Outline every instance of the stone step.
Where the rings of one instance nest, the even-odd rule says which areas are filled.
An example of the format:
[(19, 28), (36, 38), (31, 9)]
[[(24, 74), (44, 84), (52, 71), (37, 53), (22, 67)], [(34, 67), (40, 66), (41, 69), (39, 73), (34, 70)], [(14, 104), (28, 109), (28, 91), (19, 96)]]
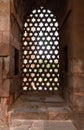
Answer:
[(71, 120), (72, 120), (72, 112), (70, 108), (64, 100), (58, 95), (44, 95), (46, 96), (38, 95), (32, 95), (28, 94), (30, 95), (23, 95), (19, 98), (18, 99), (15, 103), (11, 108), (9, 112), (9, 118), (10, 130), (76, 130), (76, 129), (73, 124)]
[(24, 119), (45, 120), (68, 120), (72, 119), (72, 112), (70, 108), (66, 103), (59, 95), (55, 96), (54, 95), (52, 96), (48, 95), (50, 96), (47, 95), (45, 98), (44, 96), (42, 97), (43, 96), (33, 95), (34, 96), (29, 95), (25, 96), (26, 95), (22, 95), (15, 103), (13, 107), (10, 109), (9, 114), (11, 118), (16, 119)]
[(66, 111), (59, 110), (61, 111), (52, 110), (54, 111), (44, 111), (36, 110), (38, 111), (34, 110), (30, 110), (32, 111), (28, 110), (30, 111), (26, 110), (20, 111), (19, 109), (19, 112), (12, 112), (14, 113), (10, 114), (10, 118), (17, 119), (28, 119), (32, 120), (30, 119), (43, 120), (63, 120), (61, 119), (66, 120), (72, 119), (72, 113), (65, 110)]
[(11, 119), (10, 130), (77, 130), (73, 124), (71, 120), (64, 121), (62, 120), (58, 121), (60, 120), (56, 121), (58, 120), (54, 121), (56, 120), (27, 120), (17, 119), (13, 119), (12, 121)]

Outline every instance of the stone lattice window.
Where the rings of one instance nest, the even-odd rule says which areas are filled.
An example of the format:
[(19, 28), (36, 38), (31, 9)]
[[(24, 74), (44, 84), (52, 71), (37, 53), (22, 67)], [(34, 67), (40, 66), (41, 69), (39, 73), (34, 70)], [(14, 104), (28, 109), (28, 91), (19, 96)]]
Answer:
[(31, 90), (36, 90), (40, 91), (42, 90), (47, 91), (45, 90), (52, 91), (57, 91), (59, 87), (59, 35), (58, 30), (59, 32), (58, 23), (55, 16), (54, 15), (50, 10), (43, 8), (45, 7), (41, 7), (38, 9), (33, 10), (29, 16), (28, 15), (26, 21), (24, 24), (22, 42), (22, 66), (21, 64), (22, 72), (22, 87), (24, 91)]

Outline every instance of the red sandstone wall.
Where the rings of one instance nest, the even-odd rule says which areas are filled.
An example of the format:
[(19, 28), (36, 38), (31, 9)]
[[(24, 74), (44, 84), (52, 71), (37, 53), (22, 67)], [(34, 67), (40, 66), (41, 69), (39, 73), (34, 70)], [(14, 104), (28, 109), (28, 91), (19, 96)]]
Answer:
[(73, 91), (74, 93), (73, 98), (73, 102), (75, 110), (84, 111), (84, 1), (82, 0), (78, 1), (80, 0), (74, 0), (73, 3), (73, 13), (74, 11), (73, 16), (73, 61), (72, 65), (73, 77)]
[[(10, 50), (11, 54), (11, 60), (10, 58), (11, 65), (11, 69), (10, 67), (11, 71), (11, 75), (12, 77), (11, 81), (10, 96), (10, 101), (11, 103), (16, 100), (16, 98), (19, 96), (20, 92), (19, 94), (20, 90), (19, 92), (20, 86), (20, 53), (21, 39), (21, 27), (20, 29), (21, 21), (20, 23), (21, 19), (19, 18), (19, 14), (17, 14), (16, 9), (15, 9), (13, 0), (11, 0), (11, 4), (10, 17), (10, 44), (11, 52)], [(18, 71), (19, 69), (18, 74), (15, 74), (15, 49), (17, 50), (19, 54), (19, 58), (18, 61), (19, 59), (18, 63), (19, 61), (18, 69)], [(19, 9), (19, 6), (18, 7)]]
[(13, 7), (10, 2), (10, 0), (1, 0), (0, 3), (0, 125), (5, 124), (3, 123), (7, 121), (7, 113), (9, 105), (13, 103), (16, 98), (17, 98), (19, 94), (18, 92), (20, 85), (20, 77), (18, 72), (18, 75), (16, 75), (14, 74), (15, 68), (14, 63), (15, 65), (15, 58), (14, 60), (15, 52), (15, 47), (18, 51), (20, 50), (21, 34), (20, 36), (21, 31), (19, 25), (17, 21), (17, 16), (16, 18), (13, 14)]
[(8, 105), (9, 97), (9, 92), (11, 80), (10, 79), (10, 48), (9, 50), (10, 46), (10, 1), (8, 0), (1, 0), (0, 3), (0, 125), (2, 125), (5, 121), (6, 123), (6, 118)]

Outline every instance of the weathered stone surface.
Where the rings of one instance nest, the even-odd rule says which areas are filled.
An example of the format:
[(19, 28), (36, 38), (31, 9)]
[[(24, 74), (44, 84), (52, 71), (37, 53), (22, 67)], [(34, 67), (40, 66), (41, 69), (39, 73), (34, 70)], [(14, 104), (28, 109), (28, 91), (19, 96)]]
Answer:
[(21, 35), (21, 30), (16, 17), (15, 17), (13, 13), (11, 15), (11, 32), (13, 37), (12, 41), (13, 40), (11, 44), (18, 49), (20, 49)]
[(3, 97), (8, 97), (9, 95), (8, 90), (5, 91), (3, 88), (0, 88), (0, 96)]
[(79, 93), (74, 93), (73, 100), (73, 107), (74, 111), (77, 111), (84, 112), (84, 92), (79, 92), (81, 93), (77, 92)]
[(8, 97), (9, 93), (7, 92), (9, 91), (8, 87), (10, 87), (9, 84), (9, 80), (4, 81), (3, 78), (3, 57), (0, 57), (0, 97)]
[(8, 56), (9, 54), (9, 45), (6, 43), (0, 43), (0, 56)]
[(8, 57), (4, 57), (4, 60), (3, 65), (4, 63), (3, 70), (3, 79), (10, 78), (10, 56), (6, 56)]
[[(3, 15), (1, 16), (6, 15), (9, 13), (10, 13), (10, 7), (9, 9), (10, 4), (10, 0), (1, 0), (0, 3), (0, 15)], [(4, 11), (3, 9), (4, 7)]]
[(73, 116), (74, 118), (73, 123), (74, 121), (75, 126), (79, 129), (76, 130), (84, 130), (84, 113), (78, 112), (80, 113), (74, 112)]
[(74, 59), (73, 62), (73, 71), (72, 69), (73, 73), (82, 73), (83, 71), (83, 61), (80, 59)]
[(31, 126), (33, 122), (32, 120), (26, 120), (20, 119), (16, 120), (18, 119), (15, 119), (11, 120), (11, 125), (10, 123), (11, 127), (13, 127), (17, 126), (18, 127), (22, 125), (29, 126)]
[(5, 30), (4, 31), (0, 31), (0, 56), (7, 56), (9, 53), (9, 31)]
[(5, 93), (4, 97), (8, 97), (9, 96), (10, 86), (10, 79), (6, 79), (5, 81), (4, 79), (3, 86), (3, 90)]
[(63, 113), (65, 112), (55, 112), (51, 111), (50, 113), (49, 111), (49, 120), (63, 120), (61, 119), (66, 120), (72, 119), (73, 115), (72, 117), (72, 113), (68, 112)]
[[(16, 94), (19, 90), (20, 86), (20, 76), (18, 75), (14, 76), (13, 77), (12, 84), (14, 84), (10, 87), (12, 87), (12, 90), (10, 91), (15, 92), (16, 90)], [(16, 87), (13, 87), (14, 86)]]
[(3, 34), (1, 30), (0, 32), (0, 44), (2, 44), (3, 38)]
[[(8, 99), (6, 98), (1, 98), (0, 107), (0, 130), (4, 129), (5, 129), (6, 126), (7, 128), (7, 110), (8, 108), (7, 103)], [(3, 129), (1, 129), (1, 128), (2, 128)]]
[[(8, 16), (7, 17), (1, 16), (0, 17), (0, 31), (9, 30), (9, 26), (10, 20)], [(8, 15), (8, 14), (7, 13), (7, 15)], [(10, 15), (9, 14), (9, 16), (10, 16)]]
[(0, 125), (0, 130), (10, 130), (8, 126), (3, 126), (1, 127)]
[[(72, 112), (70, 108), (69, 107), (59, 95), (57, 96), (53, 95), (49, 95), (45, 96), (39, 95), (38, 96), (33, 94), (34, 95), (30, 94), (26, 96), (24, 96), (24, 95), (19, 98), (14, 105), (15, 106), (11, 109), (10, 113), (11, 111), (11, 118), (15, 119), (19, 118), (17, 119), (33, 119), (42, 120), (40, 119), (49, 120), (59, 120), (64, 119), (62, 120), (72, 119)], [(41, 102), (40, 100), (41, 98)]]
[(1, 0), (0, 3), (0, 30), (9, 30), (10, 18), (10, 0)]
[(3, 77), (3, 67), (4, 61), (3, 63), (4, 59), (3, 61), (4, 58), (0, 58), (0, 95), (1, 97), (5, 97), (9, 95), (8, 92), (9, 89), (8, 88), (10, 87), (9, 82), (9, 80), (5, 80), (4, 82)]
[[(56, 130), (68, 130), (66, 129), (71, 130), (76, 130), (75, 126), (73, 124), (70, 120), (66, 121), (61, 121), (63, 120), (59, 121), (55, 121), (49, 120), (51, 121), (45, 120), (32, 120), (31, 119), (32, 123), (31, 125), (26, 125), (22, 124), (19, 126), (14, 125), (16, 126), (14, 127), (12, 127), (11, 125), (10, 130), (53, 130), (51, 129)], [(27, 122), (31, 122), (28, 120), (24, 120), (24, 123), (26, 121)], [(15, 121), (18, 122), (18, 120)], [(21, 123), (23, 121), (22, 119)]]
[(5, 30), (3, 32), (3, 44), (6, 43), (7, 45), (8, 47), (9, 45), (10, 39), (10, 35), (9, 31)]
[[(83, 11), (84, 9), (83, 4), (84, 6), (84, 1), (82, 0), (78, 1), (80, 0), (73, 0), (73, 7), (74, 15), (73, 20), (74, 24), (84, 24), (84, 15)], [(76, 3), (76, 4), (75, 5), (75, 3)]]
[[(20, 81), (19, 71), (17, 75), (16, 73), (15, 75), (16, 71), (15, 73), (16, 65), (14, 64), (17, 64), (16, 62), (15, 55), (15, 49), (17, 49), (19, 53), (21, 42), (21, 31), (20, 24), (22, 21), (20, 19), (18, 12), (16, 12), (16, 10), (14, 6), (15, 2), (16, 3), (18, 2), (11, 0), (10, 3), (11, 3), (10, 18), (10, 34), (11, 32), (10, 37), (10, 45), (11, 43), (10, 48), (10, 56), (11, 54), (10, 59), (10, 69), (9, 67), (10, 71), (10, 74), (8, 74), (10, 78), (11, 76), (11, 80), (10, 95), (10, 102), (11, 104), (16, 100), (19, 95), (20, 91), (21, 93), (20, 89), (20, 85), (21, 79)], [(19, 65), (19, 64), (18, 65), (18, 67), (21, 67)], [(21, 0), (20, 3), (21, 5)], [(19, 9), (19, 4), (18, 7)], [(20, 68), (17, 69), (19, 70)], [(19, 24), (18, 22), (19, 20)]]
[(9, 35), (10, 25), (10, 0), (6, 0), (5, 2), (5, 0), (1, 0), (0, 3), (0, 56), (4, 56), (9, 55), (9, 41), (10, 35), (9, 37), (10, 33)]
[(66, 129), (71, 130), (76, 130), (76, 129), (72, 123), (71, 121), (64, 121), (66, 122), (62, 121), (58, 122), (60, 121), (55, 122), (57, 121), (50, 121), (48, 122), (49, 121), (45, 122), (44, 129), (47, 130), (53, 130), (51, 129), (56, 130), (56, 129), (59, 130), (68, 130)]
[(2, 69), (3, 65), (2, 67), (3, 62), (3, 58), (0, 58), (0, 89), (2, 89), (2, 72), (3, 74), (2, 70), (3, 71)]
[(73, 91), (78, 93), (83, 92), (84, 92), (84, 85), (83, 87), (84, 81), (84, 74), (82, 73), (78, 74), (73, 74)]

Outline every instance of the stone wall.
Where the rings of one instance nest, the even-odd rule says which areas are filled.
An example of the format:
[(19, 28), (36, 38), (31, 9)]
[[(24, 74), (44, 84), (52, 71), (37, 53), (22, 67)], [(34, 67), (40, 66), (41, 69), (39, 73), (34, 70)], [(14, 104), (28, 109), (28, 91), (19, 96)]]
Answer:
[[(84, 1), (82, 0), (78, 1), (74, 0), (73, 3), (73, 12), (74, 10), (73, 19), (73, 69), (72, 67), (73, 75), (73, 88), (74, 94), (73, 99), (74, 109), (80, 111), (84, 111), (84, 85), (83, 87), (84, 81), (84, 7), (83, 9)], [(76, 6), (75, 4), (76, 2)]]
[(14, 101), (18, 96), (19, 95), (18, 90), (20, 86), (20, 80), (19, 71), (17, 75), (15, 75), (15, 47), (18, 51), (20, 50), (21, 36), (21, 30), (17, 21), (17, 19), (13, 14), (12, 10), (12, 6), (10, 4), (10, 0), (0, 0), (0, 126), (7, 123), (7, 112), (9, 107)]
[[(19, 18), (19, 14), (16, 13), (16, 10), (14, 6), (14, 2), (11, 0), (11, 4), (10, 17), (10, 50), (11, 48), (10, 52), (11, 58), (10, 57), (11, 66), (10, 71), (11, 69), (11, 81), (10, 96), (10, 104), (12, 104), (20, 94), (20, 81), (21, 83), (20, 76), (20, 54), (21, 38), (21, 23)], [(19, 72), (16, 72), (17, 71)]]
[[(61, 66), (62, 64), (61, 70), (63, 70), (61, 79), (63, 79), (63, 80), (62, 84), (64, 88), (62, 90), (63, 94), (65, 98), (71, 105), (74, 111), (83, 112), (84, 110), (84, 89), (83, 85), (84, 81), (84, 37), (83, 39), (84, 31), (84, 12), (83, 7), (84, 3), (83, 0), (78, 1), (74, 0), (70, 1), (68, 1), (68, 5), (66, 9), (65, 7), (65, 10), (61, 10), (60, 13), (60, 17), (62, 18), (59, 18), (61, 24), (61, 20), (65, 18), (64, 22), (61, 27), (60, 32), (60, 36), (61, 52)], [(64, 49), (67, 45), (67, 57), (65, 57), (64, 50)], [(67, 58), (67, 65), (66, 62), (64, 60), (64, 57)], [(66, 66), (67, 68), (67, 69), (65, 68)], [(66, 69), (63, 69), (64, 68)]]
[[(84, 1), (82, 0), (73, 0), (68, 3), (69, 4), (67, 9), (69, 9), (71, 10), (69, 15), (66, 18), (62, 27), (61, 28), (60, 35), (61, 53), (66, 45), (68, 49), (67, 52), (68, 62), (67, 60), (68, 70), (65, 69), (62, 75), (61, 79), (63, 79), (63, 80), (62, 84), (64, 88), (62, 90), (64, 96), (67, 101), (70, 105), (74, 113), (73, 117), (76, 127), (77, 125), (78, 130), (83, 130), (84, 128), (84, 123), (83, 125), (84, 119), (84, 85), (83, 87), (84, 81), (84, 37), (84, 8), (83, 10)], [(63, 61), (65, 59), (61, 60), (62, 69), (62, 71), (64, 67), (67, 67)], [(62, 18), (61, 16), (67, 16), (63, 14), (68, 11), (63, 11), (60, 16)], [(64, 56), (62, 52), (61, 54), (62, 58), (64, 58)]]
[(84, 128), (84, 9), (83, 4), (84, 6), (84, 1), (82, 0), (78, 1), (80, 0), (73, 0), (73, 56), (72, 67), (73, 77), (72, 75), (73, 81), (73, 101), (74, 115), (75, 123), (80, 130), (83, 130)]
[(8, 0), (0, 0), (0, 126), (4, 124), (5, 122), (6, 124), (7, 118), (7, 112), (9, 101), (9, 92), (11, 80), (10, 77), (10, 68), (9, 70), (10, 66), (10, 1)]
[(60, 9), (58, 15), (59, 21), (60, 41), (60, 80), (61, 88), (61, 92), (63, 96), (69, 105), (72, 107), (72, 103), (73, 87), (72, 77), (71, 70), (71, 62), (73, 57), (72, 42), (72, 15), (73, 17), (72, 12), (72, 2), (68, 0), (69, 1), (64, 0), (66, 1), (63, 1), (62, 5), (60, 0)]

